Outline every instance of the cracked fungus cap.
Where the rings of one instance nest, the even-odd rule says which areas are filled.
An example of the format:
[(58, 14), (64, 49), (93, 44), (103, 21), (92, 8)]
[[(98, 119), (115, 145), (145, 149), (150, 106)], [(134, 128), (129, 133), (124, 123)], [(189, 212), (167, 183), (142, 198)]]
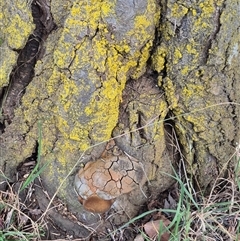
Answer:
[(103, 159), (103, 158), (87, 163), (84, 168), (80, 169), (75, 178), (75, 188), (79, 195), (85, 209), (94, 212), (99, 212), (98, 210), (105, 212), (109, 209), (116, 198), (121, 195), (129, 192), (145, 183), (147, 179), (142, 166), (140, 162), (134, 158), (126, 155), (120, 155), (118, 156), (114, 156)]

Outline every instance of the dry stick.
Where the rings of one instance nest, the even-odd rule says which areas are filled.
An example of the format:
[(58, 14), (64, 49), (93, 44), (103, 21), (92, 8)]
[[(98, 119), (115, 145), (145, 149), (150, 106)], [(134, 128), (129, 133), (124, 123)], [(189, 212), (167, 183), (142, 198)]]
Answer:
[(145, 128), (145, 127), (161, 123), (165, 121), (173, 120), (186, 115), (202, 111), (213, 107), (225, 105), (235, 105), (240, 106), (240, 103), (234, 102), (224, 102), (222, 103), (221, 103), (210, 105), (206, 107), (201, 108), (190, 112), (181, 114), (177, 116), (171, 117), (164, 120), (157, 121), (153, 121), (158, 118), (160, 117), (158, 116), (153, 118), (150, 122), (143, 126), (133, 130), (127, 132), (117, 136), (109, 139), (110, 140), (103, 141), (91, 146), (83, 152), (73, 167), (68, 174), (62, 181), (54, 194), (51, 199), (46, 209), (40, 218), (43, 218), (46, 214), (52, 203), (57, 194), (67, 179), (75, 169), (80, 162), (83, 157), (85, 152), (91, 148), (98, 146), (107, 142), (124, 136)]

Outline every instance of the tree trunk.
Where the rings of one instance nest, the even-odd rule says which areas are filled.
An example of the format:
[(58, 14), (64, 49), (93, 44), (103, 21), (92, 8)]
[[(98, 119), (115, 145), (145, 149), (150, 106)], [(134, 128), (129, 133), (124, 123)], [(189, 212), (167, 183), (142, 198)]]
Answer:
[[(18, 3), (0, 2), (4, 15), (0, 15), (2, 29), (0, 34), (2, 54), (1, 61), (0, 89), (2, 114), (2, 133), (0, 137), (1, 169), (7, 178), (13, 179), (18, 165), (38, 151), (41, 155), (40, 165), (48, 164), (41, 175), (45, 187), (52, 196), (58, 189), (57, 195), (68, 204), (69, 209), (75, 212), (81, 222), (88, 224), (98, 221), (99, 216), (94, 216), (83, 208), (74, 189), (74, 178), (81, 180), (79, 169), (91, 170), (91, 175), (99, 170), (100, 181), (106, 170), (113, 180), (112, 170), (117, 175), (123, 174), (121, 186), (115, 193), (108, 193), (114, 201), (111, 212), (123, 210), (122, 214), (114, 215), (110, 221), (120, 225), (138, 212), (142, 204), (151, 198), (156, 198), (158, 194), (169, 187), (174, 182), (166, 173), (172, 175), (174, 165), (180, 159), (174, 147), (173, 128), (176, 132), (178, 141), (189, 174), (194, 175), (201, 189), (210, 187), (234, 151), (239, 134), (239, 91), (238, 44), (239, 40), (238, 1), (162, 1), (150, 0), (128, 1), (124, 0), (112, 1), (65, 1), (64, 4), (57, 1), (39, 0), (27, 4), (25, 0)], [(141, 185), (133, 185), (131, 190), (123, 186), (123, 180), (130, 177)], [(127, 165), (132, 165), (131, 172), (121, 173)], [(91, 195), (97, 194), (93, 182)], [(108, 192), (99, 187), (99, 192)], [(75, 236), (86, 236), (83, 232)], [(39, 141), (39, 131), (43, 135)], [(137, 173), (142, 173), (141, 177), (136, 177)], [(113, 170), (114, 162), (118, 166)], [(81, 163), (87, 164), (84, 169)]]

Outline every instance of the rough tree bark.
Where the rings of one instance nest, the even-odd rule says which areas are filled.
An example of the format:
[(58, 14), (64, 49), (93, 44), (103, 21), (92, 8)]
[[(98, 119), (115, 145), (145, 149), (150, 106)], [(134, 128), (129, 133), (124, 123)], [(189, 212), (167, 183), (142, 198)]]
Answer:
[[(135, 158), (143, 166), (147, 180), (143, 187), (138, 187), (129, 194), (124, 194), (117, 197), (112, 212), (122, 210), (122, 214), (112, 218), (112, 222), (119, 224), (134, 216), (149, 197), (153, 198), (171, 185), (172, 181), (165, 173), (172, 174), (172, 167), (177, 159), (169, 135), (174, 126), (189, 173), (194, 175), (200, 186), (204, 188), (211, 186), (219, 172), (233, 152), (239, 135), (239, 106), (230, 103), (239, 103), (239, 40), (238, 1), (223, 0), (181, 1), (166, 1), (146, 0), (131, 1), (127, 0), (109, 1), (55, 1), (41, 0), (30, 3), (22, 0), (17, 3), (1, 1), (1, 56), (0, 87), (2, 116), (1, 120), (2, 132), (0, 139), (0, 167), (6, 177), (13, 179), (17, 166), (37, 151), (39, 127), (42, 133), (41, 164), (48, 163), (48, 167), (41, 175), (45, 187), (52, 195), (63, 182), (63, 185), (57, 195), (68, 204), (69, 209), (75, 212), (80, 221), (86, 224), (98, 221), (99, 216), (94, 216), (83, 209), (74, 190), (74, 177), (80, 167), (79, 163), (68, 178), (64, 180), (81, 156), (83, 162), (96, 161), (101, 157), (111, 159), (114, 154), (106, 150), (108, 140), (113, 137), (116, 145), (123, 154)], [(87, 231), (82, 228), (76, 236), (87, 236)]]

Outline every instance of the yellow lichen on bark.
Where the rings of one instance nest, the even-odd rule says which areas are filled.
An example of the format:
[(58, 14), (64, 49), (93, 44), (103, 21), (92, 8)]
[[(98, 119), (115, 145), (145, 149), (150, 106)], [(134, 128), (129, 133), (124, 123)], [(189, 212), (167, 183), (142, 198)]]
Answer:
[(30, 34), (33, 32), (34, 26), (32, 19), (31, 12), (27, 4), (27, 1), (22, 0), (11, 3), (13, 2), (5, 1), (0, 1), (0, 8), (1, 9), (0, 16), (0, 26), (1, 30), (0, 37), (1, 42), (2, 42), (0, 46), (1, 50), (0, 67), (0, 88), (6, 86), (9, 81), (9, 77), (13, 67), (16, 62), (17, 57), (17, 53), (11, 49), (19, 49), (23, 48)]
[(152, 65), (155, 71), (159, 72), (159, 73), (164, 69), (165, 65), (165, 60), (167, 53), (167, 48), (164, 46), (160, 46), (162, 47), (158, 47), (154, 53), (151, 58), (152, 58)]
[(181, 18), (186, 15), (189, 10), (188, 8), (178, 3), (174, 3), (171, 7), (171, 14), (170, 16), (174, 18)]
[(4, 42), (0, 47), (1, 48), (0, 59), (0, 88), (4, 87), (8, 85), (9, 81), (10, 74), (15, 63), (17, 58), (17, 54), (13, 51), (9, 49), (6, 43)]
[(189, 83), (188, 85), (183, 88), (182, 92), (183, 94), (183, 98), (186, 100), (190, 99), (188, 98), (197, 97), (195, 96), (200, 97), (204, 97), (205, 93), (205, 89), (203, 85), (198, 85)]
[(174, 57), (173, 64), (177, 64), (182, 57), (182, 54), (180, 49), (176, 48), (174, 52)]
[(209, 22), (209, 18), (210, 20), (211, 18), (216, 11), (216, 5), (221, 6), (223, 2), (223, 0), (219, 1), (211, 0), (206, 0), (200, 3), (199, 2), (199, 6), (201, 11), (198, 17), (194, 22), (194, 26), (193, 30), (196, 32), (200, 31), (204, 31), (204, 29), (207, 29), (212, 28), (212, 23)]
[(7, 24), (7, 27), (5, 27), (5, 32), (6, 40), (11, 48), (22, 49), (26, 41), (26, 39), (33, 30), (33, 26), (31, 24), (27, 23), (21, 19), (19, 15), (16, 14), (11, 20), (11, 22)]
[(166, 90), (166, 97), (169, 104), (169, 106), (172, 110), (173, 109), (177, 108), (178, 104), (178, 96), (176, 96), (176, 88), (173, 83), (173, 82), (170, 78), (166, 78), (165, 80), (164, 87)]
[[(133, 18), (129, 29), (121, 30), (125, 26), (118, 26), (121, 22), (116, 15), (116, 2), (110, 1), (94, 1), (83, 2), (79, 1), (74, 2), (66, 18), (64, 27), (54, 32), (59, 35), (53, 40), (45, 43), (47, 54), (42, 60), (37, 63), (37, 75), (29, 85), (22, 100), (22, 109), (16, 114), (22, 116), (30, 125), (35, 125), (35, 118), (40, 119), (44, 125), (42, 154), (46, 156), (46, 160), (55, 158), (64, 170), (69, 171), (65, 167), (70, 167), (78, 158), (80, 154), (92, 145), (109, 139), (118, 120), (119, 110), (119, 105), (122, 99), (122, 92), (128, 77), (137, 78), (145, 71), (145, 67), (153, 41), (155, 28), (159, 14), (155, 1), (149, 1), (146, 5), (146, 9)], [(109, 18), (119, 21), (116, 31), (110, 26), (113, 22)], [(48, 173), (54, 172), (54, 168), (49, 168)], [(54, 144), (54, 155), (51, 153)], [(30, 107), (34, 105), (34, 111)], [(62, 180), (61, 174), (58, 179)], [(49, 61), (53, 61), (50, 66)]]
[[(32, 18), (31, 11), (27, 3), (27, 1), (23, 0), (21, 0), (14, 3), (8, 2), (6, 2), (5, 6), (2, 7), (3, 13), (0, 15), (3, 17), (2, 21), (1, 21), (4, 26), (3, 30), (4, 36), (4, 38), (7, 42), (9, 46), (10, 47), (14, 49), (19, 49), (23, 48), (29, 35), (33, 32), (34, 26)], [(18, 14), (19, 10), (21, 13), (21, 15)]]
[[(44, 56), (36, 63), (35, 76), (26, 89), (19, 108), (15, 111), (11, 127), (14, 133), (18, 130), (17, 135), (26, 135), (27, 145), (22, 144), (23, 152), (17, 149), (17, 142), (12, 142), (13, 150), (17, 150), (12, 155), (15, 165), (30, 156), (38, 138), (38, 121), (42, 122), (42, 140), (41, 161), (50, 163), (48, 168), (42, 174), (43, 178), (53, 189), (62, 182), (82, 153), (92, 146), (110, 139), (114, 128), (118, 122), (119, 106), (122, 100), (122, 92), (128, 79), (137, 78), (145, 72), (146, 65), (155, 35), (155, 31), (160, 12), (155, 0), (137, 2), (133, 4), (127, 1), (114, 1), (110, 0), (100, 1), (93, 0), (85, 1), (76, 0), (65, 8), (66, 12), (58, 12), (59, 5), (53, 7), (55, 3), (51, 1), (54, 16), (61, 14), (57, 18), (58, 28), (52, 32), (44, 42)], [(24, 23), (20, 22), (17, 25), (18, 16), (15, 16), (10, 26), (21, 30), (21, 34), (13, 31), (17, 39), (15, 48), (22, 47), (27, 34), (32, 30), (31, 25), (23, 31)], [(131, 11), (125, 11), (124, 3), (127, 7), (131, 7)], [(64, 196), (68, 190), (59, 193), (60, 196)], [(101, 156), (102, 146), (97, 154)]]
[[(92, 85), (87, 85), (86, 80), (92, 81), (95, 92), (90, 95), (86, 100), (85, 105), (75, 102), (73, 96), (77, 96), (76, 92), (65, 92), (70, 90), (68, 86), (69, 81), (64, 81), (61, 76), (55, 76), (55, 70), (48, 83), (48, 87), (56, 87), (55, 77), (60, 79), (56, 82), (63, 82), (65, 93), (62, 93), (61, 88), (57, 90), (59, 98), (57, 102), (63, 104), (63, 108), (66, 114), (72, 117), (74, 121), (71, 121), (77, 123), (77, 119), (89, 119), (86, 124), (82, 123), (76, 128), (74, 127), (68, 138), (78, 140), (80, 150), (82, 145), (87, 146), (89, 132), (86, 130), (96, 129), (91, 134), (91, 138), (98, 142), (109, 139), (112, 131), (117, 122), (118, 116), (118, 107), (121, 100), (121, 94), (130, 71), (135, 78), (139, 77), (143, 73), (152, 43), (153, 36), (149, 29), (153, 27), (156, 22), (159, 15), (156, 10), (156, 5), (154, 1), (149, 1), (147, 11), (141, 15), (136, 16), (133, 28), (126, 32), (126, 36), (131, 36), (131, 39), (135, 39), (136, 43), (143, 45), (142, 49), (133, 50), (135, 46), (131, 47), (130, 43), (125, 40), (117, 41), (116, 37), (112, 38), (113, 33), (109, 34), (108, 25), (100, 19), (115, 14), (114, 9), (114, 2), (110, 1), (101, 2), (97, 1), (90, 1), (89, 4), (78, 2), (74, 3), (67, 19), (59, 42), (54, 52), (54, 61), (60, 70), (65, 68), (69, 68), (72, 76), (80, 76), (80, 72), (82, 67), (86, 79), (81, 79), (83, 77), (74, 78), (73, 82), (77, 85), (78, 94), (89, 91)], [(85, 37), (80, 37), (81, 33), (85, 31), (88, 36), (88, 34), (93, 36), (91, 40)], [(61, 105), (55, 114), (60, 113), (64, 115)], [(151, 11), (153, 15), (153, 19), (147, 17)], [(49, 94), (56, 90), (49, 89)], [(96, 33), (97, 28), (100, 34)], [(63, 144), (62, 149), (66, 148)], [(86, 83), (81, 85), (78, 83)], [(127, 56), (125, 59), (123, 55)], [(78, 113), (76, 109), (80, 110)], [(107, 38), (111, 35), (111, 38)]]
[[(238, 58), (239, 35), (237, 17), (237, 1), (226, 1), (202, 0), (191, 4), (181, 0), (176, 2), (167, 1), (166, 17), (159, 28), (161, 31), (161, 42), (153, 56), (153, 66), (156, 71), (160, 72), (159, 83), (164, 89), (167, 100), (176, 118), (175, 124), (180, 142), (184, 148), (184, 155), (189, 164), (189, 168), (196, 170), (202, 175), (201, 180), (201, 185), (208, 186), (210, 178), (205, 180), (205, 174), (215, 159), (222, 163), (228, 158), (234, 136), (234, 123), (227, 118), (233, 114), (235, 107), (231, 108), (229, 104), (219, 106), (219, 103), (235, 99), (237, 90), (233, 87), (236, 82), (234, 76), (238, 76), (235, 66), (235, 62)], [(195, 161), (199, 164), (193, 167)], [(228, 74), (232, 71), (234, 74)], [(221, 142), (220, 146), (216, 145)], [(226, 125), (227, 120), (229, 124)]]

